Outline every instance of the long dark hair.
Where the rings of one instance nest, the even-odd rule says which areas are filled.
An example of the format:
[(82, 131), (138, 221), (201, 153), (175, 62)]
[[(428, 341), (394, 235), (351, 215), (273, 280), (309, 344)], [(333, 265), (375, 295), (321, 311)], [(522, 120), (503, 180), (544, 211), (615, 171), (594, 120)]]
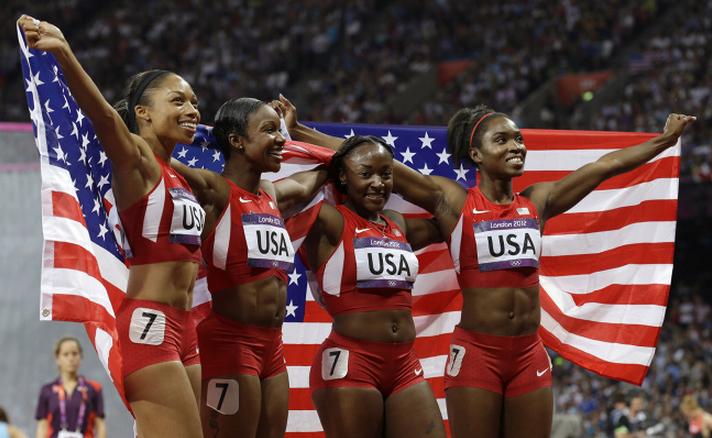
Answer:
[(232, 133), (247, 139), (247, 126), (250, 116), (267, 103), (260, 100), (252, 98), (238, 98), (226, 101), (218, 110), (215, 116), (213, 133), (224, 156), (225, 160), (229, 159), (231, 152), (231, 147), (229, 137)]
[(354, 135), (345, 140), (340, 149), (333, 155), (330, 170), (333, 183), (339, 192), (346, 193), (346, 187), (343, 186), (340, 181), (340, 174), (344, 167), (344, 159), (350, 152), (359, 146), (366, 144), (373, 144), (381, 146), (387, 150), (391, 157), (394, 157), (394, 153), (391, 147), (381, 138), (374, 136), (368, 136)]

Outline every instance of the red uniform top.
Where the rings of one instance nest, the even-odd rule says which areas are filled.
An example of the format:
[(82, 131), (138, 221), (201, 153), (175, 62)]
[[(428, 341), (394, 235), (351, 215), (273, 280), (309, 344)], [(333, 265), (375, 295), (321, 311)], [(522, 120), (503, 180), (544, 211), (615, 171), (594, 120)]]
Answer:
[(212, 232), (206, 239), (203, 245), (203, 255), (207, 264), (207, 278), (209, 291), (216, 291), (251, 282), (273, 275), (287, 283), (287, 270), (293, 269), (295, 251), (290, 238), (285, 228), (283, 219), (273, 198), (260, 188), (258, 196), (240, 188), (226, 179), (231, 189), (229, 201)]
[(690, 435), (694, 438), (702, 437), (703, 423), (704, 413), (702, 413), (693, 419), (689, 420), (688, 429)]
[(317, 281), (322, 294), (314, 296), (317, 300), (332, 316), (348, 312), (367, 311), (389, 309), (411, 309), (412, 302), (411, 289), (418, 271), (418, 261), (400, 228), (393, 222), (382, 216), (386, 223), (385, 227), (371, 222), (359, 216), (341, 204), (337, 207), (344, 219), (344, 228), (340, 243), (334, 252), (316, 273)]
[(447, 241), (461, 288), (480, 287), (515, 287), (522, 288), (536, 286), (539, 282), (538, 272), (541, 243), (538, 214), (534, 205), (528, 198), (515, 193), (513, 202), (506, 204), (493, 203), (486, 198), (477, 186), (468, 190), (468, 194), (457, 224)]
[(184, 261), (201, 262), (200, 237), (205, 221), (205, 213), (190, 190), (185, 180), (168, 164), (156, 155), (161, 168), (161, 178), (156, 186), (144, 197), (126, 210), (118, 212), (125, 238), (124, 247), (124, 254), (131, 265), (135, 265), (174, 261)]

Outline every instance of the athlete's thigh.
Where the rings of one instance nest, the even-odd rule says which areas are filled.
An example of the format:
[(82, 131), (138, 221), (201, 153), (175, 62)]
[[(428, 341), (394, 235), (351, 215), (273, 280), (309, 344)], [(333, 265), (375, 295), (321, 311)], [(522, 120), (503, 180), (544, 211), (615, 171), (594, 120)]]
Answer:
[(217, 438), (222, 437), (251, 438), (255, 437), (259, 421), (261, 406), (261, 391), (259, 377), (241, 374), (239, 375), (223, 375), (202, 381), (202, 390), (201, 415), (203, 432), (205, 437)]
[(449, 425), (452, 438), (470, 438), (474, 436), (484, 438), (498, 438), (500, 431), (500, 422), (503, 404), (503, 396), (495, 392), (478, 388), (464, 387), (452, 387), (445, 390)]
[(442, 418), (442, 414), (430, 385), (426, 382), (421, 382), (402, 390), (388, 397), (385, 402), (385, 426), (387, 438), (408, 438), (412, 437), (445, 438), (446, 434)]
[(199, 363), (194, 365), (190, 365), (185, 367), (186, 373), (190, 382), (196, 401), (196, 405), (200, 407), (201, 393), (201, 384), (202, 386), (201, 377), (201, 367)]
[(276, 376), (261, 381), (261, 410), (257, 435), (258, 438), (279, 438), (284, 437), (286, 429), (289, 404), (289, 383), (288, 374), (285, 372)]
[(149, 365), (132, 373), (124, 378), (124, 386), (127, 397), (136, 418), (137, 426), (141, 433), (142, 438), (166, 437), (195, 438), (201, 437), (200, 417), (193, 390), (185, 368), (182, 363), (174, 361)]
[(502, 426), (502, 436), (505, 438), (514, 438), (524, 436), (535, 438), (550, 438), (553, 414), (553, 396), (552, 387), (544, 387), (530, 393), (515, 397), (505, 398), (504, 403)]
[(382, 438), (384, 423), (384, 406), (381, 392), (372, 388), (336, 387), (334, 388), (325, 388), (317, 390), (312, 393), (312, 399), (317, 410), (326, 438)]

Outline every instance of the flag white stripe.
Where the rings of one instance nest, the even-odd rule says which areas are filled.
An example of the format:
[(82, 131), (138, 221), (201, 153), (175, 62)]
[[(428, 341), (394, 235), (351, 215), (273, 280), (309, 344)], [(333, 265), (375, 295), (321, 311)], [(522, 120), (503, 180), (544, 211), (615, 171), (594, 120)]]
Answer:
[(636, 206), (645, 201), (656, 200), (676, 200), (678, 192), (678, 179), (659, 178), (655, 180), (638, 184), (630, 187), (616, 189), (600, 190), (596, 190), (591, 193), (564, 214), (579, 213), (600, 212), (625, 207)]
[(438, 336), (447, 333), (451, 333), (454, 331), (454, 327), (460, 322), (460, 311), (449, 311), (451, 312), (436, 313), (425, 316), (415, 316), (414, 320), (416, 331), (418, 337), (427, 337)]
[(634, 223), (615, 230), (587, 233), (543, 235), (542, 256), (551, 257), (590, 254), (596, 254), (624, 246), (645, 243), (674, 243), (676, 222), (648, 222)]
[(649, 366), (653, 356), (655, 349), (650, 347), (643, 347), (625, 344), (606, 342), (590, 339), (568, 332), (545, 311), (542, 309), (541, 318), (541, 323), (543, 327), (563, 344), (564, 344), (599, 358), (607, 362), (618, 364), (634, 364), (638, 365)]
[(540, 275), (540, 284), (546, 289), (556, 289), (565, 291), (571, 294), (585, 294), (600, 290), (613, 284), (628, 285), (669, 284), (672, 273), (672, 264), (655, 264), (645, 265), (629, 264), (621, 267), (596, 272), (586, 275), (556, 276), (558, 277)]
[(51, 289), (52, 295), (63, 295), (78, 296), (86, 299), (104, 308), (111, 316), (115, 315), (110, 301), (104, 291), (104, 287), (99, 280), (79, 270), (54, 268), (51, 275), (44, 279), (48, 280), (47, 289)]
[(432, 293), (437, 293), (450, 290), (459, 290), (459, 286), (456, 275), (453, 270), (441, 270), (427, 273), (419, 273), (414, 284), (412, 295), (415, 297), (428, 295)]
[(644, 325), (654, 327), (660, 327), (663, 323), (666, 308), (663, 306), (647, 304), (606, 304), (591, 302), (578, 305), (573, 301), (571, 295), (567, 294), (560, 290), (551, 289), (542, 284), (554, 304), (558, 307), (562, 314), (578, 320), (605, 323), (621, 324)]
[[(563, 171), (574, 171), (586, 164), (594, 162), (607, 153), (613, 152), (618, 149), (566, 149), (562, 150), (529, 150), (526, 157), (525, 168), (525, 172), (544, 171), (542, 172)], [(680, 147), (671, 147), (648, 162), (651, 163), (666, 157), (680, 156)]]

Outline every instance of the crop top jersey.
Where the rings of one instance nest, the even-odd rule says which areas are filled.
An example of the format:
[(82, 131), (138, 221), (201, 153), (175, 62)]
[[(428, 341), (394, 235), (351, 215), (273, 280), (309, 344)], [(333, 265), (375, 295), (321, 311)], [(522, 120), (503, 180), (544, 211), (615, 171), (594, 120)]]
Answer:
[(203, 244), (203, 255), (207, 264), (207, 278), (209, 291), (216, 291), (251, 282), (273, 275), (287, 283), (287, 271), (293, 269), (295, 251), (289, 235), (284, 225), (284, 221), (274, 199), (264, 191), (260, 189), (257, 195), (244, 190), (226, 179), (230, 187), (230, 195), (229, 200), (214, 229)]
[(391, 309), (411, 309), (412, 305), (411, 291), (419, 268), (418, 260), (407, 241), (401, 229), (393, 221), (381, 216), (387, 222), (383, 228), (361, 217), (344, 206), (336, 206), (344, 218), (344, 229), (338, 246), (329, 258), (316, 272), (316, 278), (320, 291), (315, 298), (328, 312), (332, 317), (342, 313)]
[(523, 288), (537, 286), (539, 282), (539, 259), (541, 252), (541, 238), (538, 213), (533, 203), (525, 197), (515, 193), (513, 202), (506, 204), (499, 204), (489, 201), (482, 193), (478, 186), (468, 190), (467, 197), (458, 221), (448, 240), (448, 245), (461, 289), (476, 287), (512, 287)]
[(205, 223), (205, 213), (183, 177), (161, 158), (155, 155), (161, 168), (161, 178), (156, 186), (146, 195), (132, 206), (118, 213), (124, 234), (124, 254), (130, 265), (137, 265), (173, 261), (189, 261), (200, 263), (202, 259), (200, 247), (201, 241), (200, 237)]
[(696, 438), (701, 438), (703, 435), (703, 421), (704, 413), (702, 413), (689, 421), (688, 427), (688, 431), (691, 437)]

